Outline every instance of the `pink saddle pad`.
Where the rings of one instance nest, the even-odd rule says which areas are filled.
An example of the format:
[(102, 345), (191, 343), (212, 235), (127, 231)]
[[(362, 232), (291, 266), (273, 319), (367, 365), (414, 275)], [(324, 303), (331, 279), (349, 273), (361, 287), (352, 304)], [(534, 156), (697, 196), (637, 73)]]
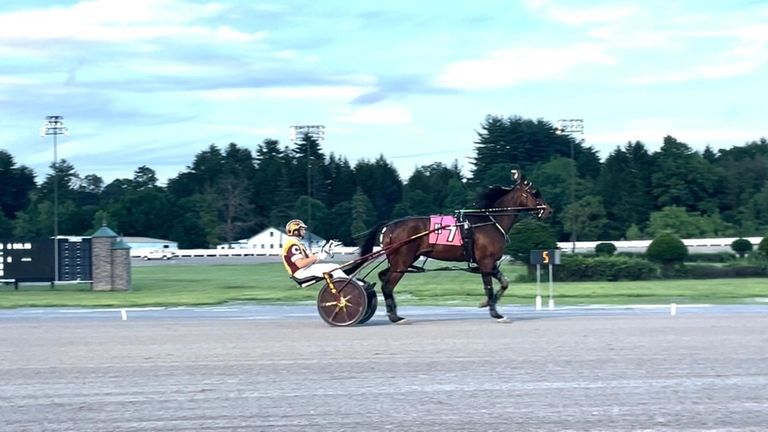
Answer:
[(462, 245), (461, 233), (454, 217), (450, 215), (432, 215), (430, 218), (430, 230), (436, 230), (429, 234), (429, 238), (428, 239), (430, 244), (453, 245), (458, 246)]

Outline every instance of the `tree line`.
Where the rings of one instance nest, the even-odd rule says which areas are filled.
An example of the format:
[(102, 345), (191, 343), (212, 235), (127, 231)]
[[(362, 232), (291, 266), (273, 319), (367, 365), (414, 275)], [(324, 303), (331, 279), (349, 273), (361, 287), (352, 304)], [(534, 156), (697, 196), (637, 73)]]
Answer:
[(510, 185), (510, 169), (522, 169), (554, 209), (554, 216), (544, 223), (558, 240), (613, 240), (650, 238), (667, 231), (684, 238), (716, 236), (763, 236), (768, 230), (768, 141), (764, 138), (727, 149), (698, 151), (668, 135), (659, 150), (651, 153), (640, 140), (619, 145), (601, 162), (595, 149), (570, 135), (562, 134), (549, 122), (518, 117), (487, 116), (477, 132), (469, 176), (463, 175), (457, 160), (449, 165), (437, 162), (417, 168), (406, 180), (383, 155), (351, 163), (346, 157), (324, 152), (322, 144), (308, 134), (288, 147), (273, 139), (266, 139), (252, 150), (232, 142), (222, 148), (214, 144), (195, 155), (191, 164), (161, 187), (154, 170), (148, 166), (137, 167), (132, 178), (117, 179), (107, 184), (96, 174), (81, 175), (65, 158), (51, 164), (51, 171), (39, 185), (31, 168), (18, 164), (10, 153), (0, 148), (0, 238), (50, 237), (54, 220), (54, 189), (58, 196), (59, 233), (63, 235), (88, 235), (105, 223), (123, 236), (141, 236), (174, 240), (183, 248), (205, 248), (249, 237), (269, 226), (280, 227), (295, 216), (310, 224), (311, 231), (323, 238), (339, 238), (346, 244), (355, 244), (356, 238), (377, 222), (406, 216), (451, 213), (457, 209), (471, 207), (478, 193), (492, 185)]

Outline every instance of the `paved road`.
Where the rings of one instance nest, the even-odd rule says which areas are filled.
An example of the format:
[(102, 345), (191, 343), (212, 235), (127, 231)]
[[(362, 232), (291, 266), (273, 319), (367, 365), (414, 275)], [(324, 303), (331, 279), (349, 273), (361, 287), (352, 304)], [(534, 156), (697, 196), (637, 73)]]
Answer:
[(402, 309), (412, 317), (412, 325), (396, 326), (377, 315), (370, 325), (351, 328), (331, 328), (303, 311), (289, 318), (276, 316), (306, 310), (306, 306), (272, 310), (272, 315), (256, 316), (254, 309), (236, 307), (225, 313), (209, 309), (131, 310), (124, 322), (114, 310), (4, 311), (0, 318), (0, 429), (11, 431), (405, 431), (718, 430), (765, 431), (768, 420), (768, 316), (764, 309), (680, 309), (676, 316), (657, 310), (628, 310), (585, 314), (529, 311), (511, 324), (499, 324), (463, 309)]

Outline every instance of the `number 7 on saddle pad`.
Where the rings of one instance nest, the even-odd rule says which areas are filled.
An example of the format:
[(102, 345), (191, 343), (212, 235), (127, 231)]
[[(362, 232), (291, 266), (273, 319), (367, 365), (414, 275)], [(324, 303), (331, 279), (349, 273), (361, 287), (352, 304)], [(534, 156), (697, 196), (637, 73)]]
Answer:
[(456, 223), (454, 216), (450, 215), (432, 215), (430, 218), (430, 230), (435, 230), (429, 233), (428, 243), (432, 244), (449, 245), (460, 246), (463, 244), (459, 227)]

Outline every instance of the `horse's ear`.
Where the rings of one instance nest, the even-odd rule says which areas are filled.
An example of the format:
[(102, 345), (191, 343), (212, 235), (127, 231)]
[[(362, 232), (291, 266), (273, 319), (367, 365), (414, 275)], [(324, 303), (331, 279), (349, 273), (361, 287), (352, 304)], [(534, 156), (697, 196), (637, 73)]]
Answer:
[(520, 183), (519, 182), (522, 176), (521, 172), (518, 170), (511, 170), (511, 177), (514, 184)]

